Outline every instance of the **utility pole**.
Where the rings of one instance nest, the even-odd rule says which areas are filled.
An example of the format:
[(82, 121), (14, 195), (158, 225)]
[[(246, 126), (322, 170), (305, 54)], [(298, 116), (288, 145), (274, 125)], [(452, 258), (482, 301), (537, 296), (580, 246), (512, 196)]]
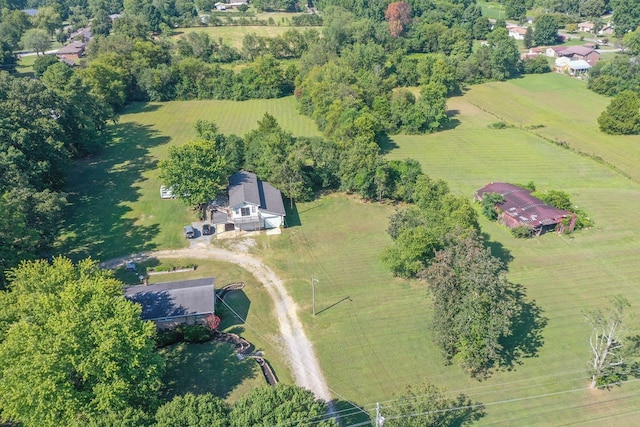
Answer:
[(383, 427), (385, 420), (381, 413), (380, 403), (378, 401), (376, 404), (376, 415), (375, 426), (378, 427)]
[(319, 280), (314, 276), (312, 276), (311, 285), (312, 283), (312, 296), (313, 312), (314, 317), (316, 314), (315, 293), (315, 283), (319, 283)]

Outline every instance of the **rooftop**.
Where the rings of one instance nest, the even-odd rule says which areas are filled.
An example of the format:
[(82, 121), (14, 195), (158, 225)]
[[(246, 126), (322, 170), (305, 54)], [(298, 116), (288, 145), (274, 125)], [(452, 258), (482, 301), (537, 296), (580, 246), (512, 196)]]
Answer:
[(142, 308), (142, 320), (156, 320), (182, 316), (213, 313), (215, 300), (214, 289), (214, 278), (208, 278), (187, 280), (146, 285), (131, 286), (125, 289), (125, 296), (130, 300), (140, 304)]
[(558, 223), (560, 219), (574, 215), (571, 212), (556, 208), (545, 203), (539, 199), (531, 195), (531, 191), (512, 184), (499, 182), (489, 184), (476, 192), (481, 198), (484, 193), (498, 193), (503, 195), (505, 200), (500, 206), (504, 213), (517, 219), (521, 223), (536, 227)]
[(256, 205), (261, 209), (268, 212), (282, 215), (286, 214), (282, 197), (281, 192), (277, 189), (267, 182), (262, 181), (253, 173), (246, 171), (239, 171), (231, 176), (229, 180), (229, 205), (232, 209), (245, 203)]

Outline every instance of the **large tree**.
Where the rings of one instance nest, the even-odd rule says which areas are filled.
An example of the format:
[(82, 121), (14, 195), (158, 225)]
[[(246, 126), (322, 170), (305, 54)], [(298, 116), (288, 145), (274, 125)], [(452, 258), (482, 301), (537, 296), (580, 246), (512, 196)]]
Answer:
[(591, 350), (591, 358), (588, 364), (591, 377), (591, 387), (608, 387), (625, 379), (629, 376), (633, 358), (637, 359), (638, 354), (630, 354), (628, 350), (622, 323), (625, 310), (630, 307), (628, 300), (620, 295), (609, 298), (610, 305), (607, 310), (594, 310), (586, 313), (586, 320), (592, 328), (592, 332), (589, 342)]
[(613, 22), (616, 35), (621, 36), (631, 31), (635, 31), (640, 25), (640, 0), (611, 0), (610, 5), (613, 12)]
[(209, 394), (195, 395), (190, 392), (183, 396), (176, 396), (170, 401), (159, 407), (155, 415), (156, 421), (155, 427), (227, 427), (229, 424), (228, 418), (230, 409), (224, 400)]
[(52, 43), (49, 35), (46, 30), (35, 28), (27, 30), (22, 36), (21, 39), (21, 44), (23, 48), (29, 50), (33, 50), (37, 55), (44, 54), (50, 47)]
[(255, 389), (242, 397), (234, 404), (229, 416), (231, 427), (243, 427), (247, 426), (264, 427), (279, 425), (295, 425), (301, 427), (309, 427), (313, 426), (324, 427), (334, 427), (338, 425), (333, 419), (323, 420), (327, 416), (328, 406), (326, 402), (316, 399), (311, 391), (295, 386), (281, 383), (273, 387), (266, 386)]
[(389, 22), (389, 32), (394, 37), (399, 37), (404, 32), (406, 27), (411, 22), (411, 6), (406, 2), (400, 1), (402, 2), (393, 2), (389, 4), (385, 13), (385, 17)]
[(502, 262), (490, 254), (490, 250), (484, 247), (476, 232), (457, 230), (448, 235), (444, 244), (445, 249), (438, 252), (433, 261), (419, 276), (427, 280), (434, 302), (433, 327), (434, 339), (442, 350), (446, 361), (458, 360), (464, 369), (476, 378), (485, 378), (492, 368), (501, 364), (505, 356), (503, 352), (502, 341), (511, 335), (514, 322), (519, 312), (516, 296), (504, 275), (505, 268)]
[(546, 14), (539, 17), (535, 22), (534, 42), (536, 46), (548, 45), (552, 45), (557, 42), (559, 26), (557, 18), (554, 15)]
[(640, 133), (640, 98), (633, 90), (626, 90), (621, 92), (615, 97), (601, 114), (598, 119), (599, 126), (602, 131), (609, 134), (620, 135), (635, 135)]
[(381, 404), (378, 409), (380, 418), (384, 420), (384, 427), (425, 427), (462, 426), (470, 424), (484, 416), (484, 409), (482, 405), (473, 401), (462, 393), (450, 398), (446, 389), (428, 382), (415, 387), (409, 386), (395, 399)]
[(57, 258), (50, 264), (44, 260), (25, 262), (9, 272), (9, 291), (0, 295), (0, 393), (3, 397), (0, 406), (3, 418), (18, 421), (27, 426), (59, 426), (109, 413), (135, 408), (146, 409), (155, 404), (163, 370), (163, 359), (155, 352), (155, 325), (141, 321), (141, 307), (125, 299), (122, 292), (123, 284), (113, 278), (111, 273), (100, 269), (95, 261), (85, 260), (73, 265), (69, 259)]
[(218, 139), (204, 139), (189, 142), (181, 146), (170, 147), (168, 157), (160, 162), (160, 177), (165, 185), (173, 188), (173, 193), (190, 206), (205, 204), (214, 199), (225, 185), (231, 172), (224, 154), (221, 149), (221, 142), (224, 138), (221, 134)]

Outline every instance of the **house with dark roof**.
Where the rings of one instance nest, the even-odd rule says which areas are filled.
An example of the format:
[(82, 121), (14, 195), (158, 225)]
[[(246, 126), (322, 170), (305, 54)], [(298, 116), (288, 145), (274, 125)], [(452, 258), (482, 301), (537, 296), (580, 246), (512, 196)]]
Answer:
[(545, 232), (553, 230), (560, 232), (573, 231), (577, 216), (572, 212), (556, 208), (543, 202), (532, 195), (530, 190), (507, 183), (498, 182), (489, 184), (477, 191), (475, 197), (477, 201), (482, 201), (485, 194), (490, 193), (498, 193), (504, 197), (504, 202), (495, 206), (500, 221), (510, 228), (521, 226), (530, 227), (535, 234), (539, 235)]
[(567, 57), (573, 60), (581, 60), (585, 61), (592, 66), (599, 61), (600, 57), (600, 53), (593, 48), (585, 46), (570, 46), (566, 48), (557, 52), (557, 57)]
[(125, 298), (142, 305), (142, 319), (153, 321), (160, 328), (171, 328), (183, 323), (193, 324), (209, 315), (214, 314), (215, 298), (214, 278), (195, 279), (146, 285), (129, 286), (125, 290)]
[(75, 62), (80, 59), (83, 55), (86, 47), (86, 43), (82, 41), (74, 41), (63, 47), (56, 52), (56, 56), (59, 60), (63, 60)]
[(239, 171), (231, 176), (229, 180), (227, 221), (234, 224), (236, 230), (250, 231), (254, 230), (279, 228), (284, 226), (286, 213), (281, 192), (269, 183), (261, 180), (253, 173), (246, 171)]

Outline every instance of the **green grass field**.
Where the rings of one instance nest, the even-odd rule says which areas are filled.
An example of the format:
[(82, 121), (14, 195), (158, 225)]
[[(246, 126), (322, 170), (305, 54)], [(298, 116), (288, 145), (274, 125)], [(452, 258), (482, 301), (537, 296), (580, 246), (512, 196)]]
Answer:
[[(325, 196), (313, 202), (296, 205), (301, 224), (287, 229), (281, 236), (260, 236), (255, 251), (282, 277), (296, 302), (336, 399), (355, 403), (371, 413), (376, 402), (394, 406), (393, 397), (406, 385), (431, 380), (455, 393), (463, 392), (486, 405), (487, 414), (479, 425), (593, 425), (597, 424), (636, 425), (640, 400), (640, 383), (633, 382), (609, 391), (586, 391), (589, 329), (582, 316), (585, 310), (602, 305), (606, 295), (623, 292), (636, 310), (640, 305), (640, 273), (636, 266), (640, 240), (635, 214), (640, 202), (640, 171), (633, 167), (638, 162), (640, 137), (613, 137), (600, 134), (594, 121), (609, 101), (587, 90), (583, 82), (552, 74), (472, 87), (465, 95), (448, 101), (453, 120), (451, 129), (428, 136), (396, 136), (385, 149), (390, 159), (417, 158), (428, 175), (446, 180), (454, 193), (471, 197), (474, 191), (491, 181), (526, 182), (533, 180), (540, 190), (557, 189), (569, 192), (574, 202), (590, 214), (597, 226), (570, 236), (547, 235), (531, 240), (514, 240), (504, 227), (482, 220), (482, 226), (496, 254), (510, 254), (508, 279), (525, 287), (529, 300), (535, 300), (547, 322), (536, 357), (523, 359), (510, 371), (497, 372), (483, 383), (472, 380), (455, 365), (444, 366), (438, 349), (432, 343), (429, 328), (431, 309), (425, 283), (395, 279), (379, 262), (379, 251), (392, 242), (384, 230), (394, 206), (360, 201), (343, 195)], [(193, 215), (176, 201), (159, 200), (156, 162), (165, 156), (169, 145), (183, 143), (194, 137), (193, 123), (199, 118), (215, 119), (222, 132), (245, 134), (267, 110), (294, 134), (317, 135), (312, 121), (297, 114), (293, 97), (279, 100), (243, 102), (197, 101), (133, 106), (114, 128), (116, 139), (101, 156), (79, 163), (72, 184), (76, 209), (60, 248), (77, 256), (90, 254), (98, 260), (146, 249), (183, 247), (180, 230), (183, 223)], [(257, 305), (258, 297), (248, 294), (253, 312), (265, 322), (248, 320), (244, 329), (264, 338), (264, 347), (277, 349), (268, 299)], [(319, 278), (316, 288), (317, 316), (312, 315), (311, 276)], [(499, 131), (488, 126), (501, 120), (510, 126)], [(637, 331), (638, 319), (630, 315), (628, 326)], [(574, 151), (558, 146), (554, 141), (567, 143)]]
[(318, 30), (322, 27), (293, 27), (285, 25), (279, 26), (222, 26), (200, 27), (181, 28), (176, 30), (173, 37), (174, 39), (190, 32), (203, 32), (209, 35), (215, 41), (222, 39), (224, 44), (240, 49), (245, 35), (251, 34), (255, 34), (262, 37), (275, 37), (280, 36), (289, 30), (296, 29), (302, 32), (307, 29), (314, 28)]

